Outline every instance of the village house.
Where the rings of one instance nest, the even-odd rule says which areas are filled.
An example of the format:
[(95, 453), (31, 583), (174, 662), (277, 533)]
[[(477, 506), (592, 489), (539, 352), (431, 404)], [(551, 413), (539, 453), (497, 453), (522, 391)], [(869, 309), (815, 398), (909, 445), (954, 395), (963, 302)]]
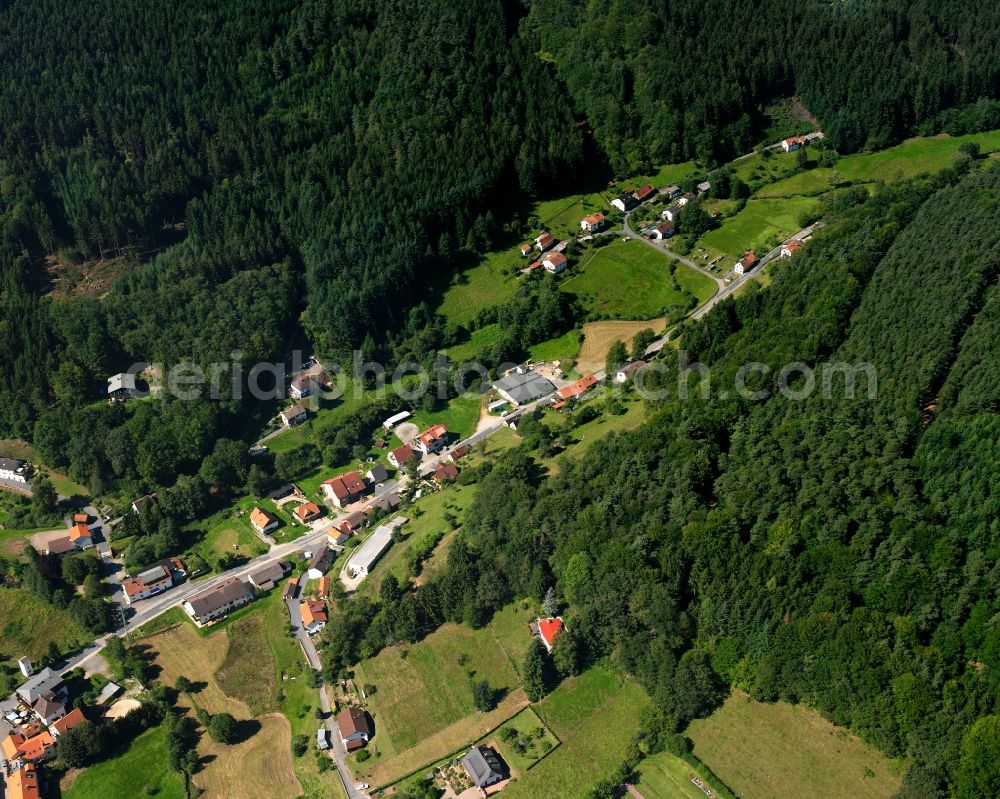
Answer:
[(63, 681), (61, 676), (49, 667), (45, 667), (16, 689), (16, 693), (25, 704), (32, 705), (40, 697), (47, 694), (59, 695)]
[(436, 424), (429, 427), (418, 435), (414, 442), (415, 448), (425, 454), (435, 454), (441, 451), (447, 444), (449, 434), (446, 427), (440, 424)]
[(266, 563), (248, 574), (247, 579), (250, 584), (255, 588), (261, 591), (268, 591), (275, 587), (291, 569), (291, 565), (288, 561), (280, 560), (274, 560)]
[(366, 473), (366, 478), (370, 485), (379, 485), (385, 482), (389, 479), (388, 471), (380, 464), (376, 464)]
[(711, 187), (711, 183), (708, 181), (704, 181), (696, 185), (696, 187), (698, 194), (704, 194), (710, 191)]
[(675, 223), (679, 221), (680, 215), (683, 207), (678, 203), (671, 203), (661, 214), (661, 218)]
[(636, 360), (621, 367), (616, 373), (614, 378), (617, 383), (623, 383), (627, 382), (631, 379), (641, 370), (646, 366), (646, 361), (642, 360)]
[(173, 576), (170, 569), (164, 565), (159, 565), (127, 578), (122, 583), (123, 592), (126, 604), (130, 605), (134, 602), (153, 596), (167, 590), (173, 586)]
[(278, 528), (281, 524), (280, 519), (273, 514), (262, 508), (255, 506), (249, 514), (249, 520), (252, 527), (259, 534), (266, 534)]
[(69, 531), (69, 537), (73, 544), (78, 549), (83, 550), (93, 546), (92, 536), (90, 531), (86, 524), (74, 524)]
[(497, 753), (491, 748), (484, 745), (472, 747), (462, 760), (462, 764), (470, 779), (477, 788), (486, 793), (486, 789), (499, 783), (507, 778), (507, 770)]
[(327, 612), (325, 603), (318, 600), (307, 600), (302, 601), (299, 608), (300, 612), (302, 627), (310, 636), (315, 634), (325, 627), (327, 622)]
[(14, 770), (7, 779), (7, 793), (8, 799), (40, 799), (41, 795), (39, 787), (38, 774), (34, 763), (26, 763), (22, 766)]
[(603, 212), (597, 212), (583, 218), (580, 223), (581, 229), (589, 233), (594, 233), (599, 231), (604, 227), (606, 220)]
[(68, 535), (50, 539), (45, 544), (45, 554), (50, 555), (63, 556), (78, 551), (76, 545)]
[(456, 445), (449, 453), (449, 458), (452, 462), (456, 462), (467, 454), (469, 451), (468, 445)]
[(560, 399), (565, 400), (575, 399), (581, 396), (594, 387), (598, 382), (597, 378), (592, 375), (588, 375), (558, 390), (557, 395)]
[(54, 738), (58, 738), (61, 734), (77, 726), (87, 720), (80, 708), (75, 708), (65, 715), (50, 724), (50, 732)]
[(183, 603), (184, 609), (200, 626), (223, 616), (234, 610), (247, 604), (253, 600), (254, 596), (248, 584), (238, 578), (234, 577), (217, 586), (197, 594)]
[(374, 734), (370, 720), (366, 712), (362, 707), (350, 706), (343, 709), (337, 716), (336, 720), (342, 743), (349, 753), (365, 746)]
[(556, 388), (548, 379), (524, 366), (518, 366), (504, 377), (493, 384), (493, 388), (506, 400), (513, 405), (519, 405), (531, 402), (553, 392)]
[(780, 253), (780, 258), (791, 258), (794, 253), (802, 246), (802, 242), (798, 240), (793, 239), (782, 245)]
[(131, 508), (132, 512), (141, 518), (157, 503), (157, 496), (155, 493), (142, 496), (131, 503)]
[(561, 617), (554, 617), (543, 619), (539, 618), (536, 622), (536, 626), (539, 638), (545, 647), (547, 651), (551, 653), (557, 633), (563, 628), (563, 621)]
[(535, 243), (540, 253), (543, 253), (554, 246), (558, 242), (551, 234), (546, 231), (541, 231), (539, 235), (535, 238)]
[(734, 266), (733, 271), (738, 275), (743, 275), (748, 271), (756, 264), (757, 260), (755, 253), (752, 251), (748, 251)]
[(796, 136), (794, 137), (786, 138), (781, 142), (781, 146), (784, 152), (788, 153), (804, 147), (809, 139), (805, 136)]
[(120, 402), (143, 396), (137, 385), (136, 375), (129, 373), (119, 373), (108, 378), (107, 383), (107, 395), (109, 402)]
[(320, 578), (317, 589), (317, 595), (320, 599), (325, 600), (329, 597), (330, 580), (328, 576), (325, 575)]
[(36, 764), (54, 756), (55, 742), (50, 732), (43, 730), (31, 736), (16, 732), (11, 732), (0, 744), (4, 759), (13, 764), (19, 763)]
[(311, 376), (305, 376), (293, 379), (290, 384), (289, 393), (292, 398), (297, 400), (305, 398), (313, 395), (319, 391), (320, 385), (317, 379)]
[(33, 712), (43, 725), (47, 726), (66, 715), (66, 708), (64, 704), (52, 694), (48, 693), (40, 697), (35, 703), (32, 708)]
[(367, 525), (367, 519), (363, 512), (359, 511), (355, 511), (349, 515), (338, 524), (338, 528), (349, 535), (353, 534)]
[(323, 492), (338, 508), (342, 508), (359, 500), (368, 491), (368, 485), (358, 471), (351, 471), (324, 481), (321, 485)]
[(649, 184), (645, 184), (634, 191), (635, 200), (639, 203), (644, 203), (655, 195), (655, 190), (653, 186)]
[(682, 194), (679, 185), (671, 185), (669, 186), (662, 187), (658, 190), (661, 195), (665, 195), (669, 199), (674, 199)]
[(629, 211), (637, 205), (636, 197), (630, 192), (626, 192), (611, 201), (611, 205), (623, 213)]
[(387, 458), (390, 464), (397, 468), (401, 468), (412, 459), (418, 457), (411, 446), (405, 444), (391, 450)]
[(297, 596), (299, 584), (298, 577), (291, 577), (283, 590), (282, 596), (283, 600), (293, 599)]
[(675, 234), (676, 230), (676, 223), (668, 220), (661, 220), (653, 229), (650, 234), (651, 238), (658, 240), (663, 240), (669, 238)]
[(539, 260), (537, 260), (532, 262), (525, 268), (524, 272), (531, 272), (541, 268), (543, 263)]
[(374, 499), (362, 512), (367, 516), (371, 515), (378, 511), (385, 512), (389, 512), (394, 510), (400, 506), (401, 502), (401, 498), (398, 492), (393, 491)]
[(33, 467), (27, 462), (22, 460), (3, 457), (0, 460), (0, 478), (12, 482), (23, 484), (27, 484), (31, 477), (33, 472)]
[(440, 483), (456, 479), (459, 473), (458, 468), (452, 463), (439, 463), (435, 468), (433, 474), (433, 479)]
[(334, 558), (335, 552), (325, 545), (320, 545), (310, 560), (307, 571), (307, 577), (312, 580), (318, 580), (327, 572), (332, 564)]
[(531, 254), (534, 248), (531, 243), (524, 243), (520, 248), (520, 254), (525, 257)]
[(307, 524), (321, 517), (323, 512), (321, 508), (316, 504), (310, 501), (307, 501), (294, 508), (292, 512), (296, 519), (303, 524)]
[(282, 410), (279, 415), (281, 421), (284, 426), (290, 428), (302, 424), (307, 420), (308, 416), (307, 410), (300, 405), (296, 404)]
[(685, 192), (677, 201), (679, 205), (683, 206), (695, 200), (696, 199), (696, 195), (690, 192)]
[(545, 270), (553, 274), (557, 274), (568, 268), (568, 259), (562, 252), (553, 252), (545, 255), (542, 260)]

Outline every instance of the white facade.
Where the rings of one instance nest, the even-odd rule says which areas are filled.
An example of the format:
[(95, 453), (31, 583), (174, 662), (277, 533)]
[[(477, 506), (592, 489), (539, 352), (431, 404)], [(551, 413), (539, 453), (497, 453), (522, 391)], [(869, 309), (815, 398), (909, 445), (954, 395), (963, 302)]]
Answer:
[(405, 517), (399, 517), (384, 525), (380, 525), (372, 534), (350, 557), (346, 566), (347, 572), (355, 577), (365, 576), (391, 546), (393, 532), (408, 521)]
[(6, 458), (0, 458), (0, 478), (13, 482), (24, 484), (27, 483), (32, 471), (30, 464), (24, 461)]

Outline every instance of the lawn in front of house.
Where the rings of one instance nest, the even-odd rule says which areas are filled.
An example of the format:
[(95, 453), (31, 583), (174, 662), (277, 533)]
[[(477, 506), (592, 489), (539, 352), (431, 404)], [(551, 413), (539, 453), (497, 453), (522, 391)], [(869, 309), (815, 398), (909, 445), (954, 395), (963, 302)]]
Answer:
[[(252, 497), (244, 497), (236, 503), (199, 522), (190, 525), (189, 529), (198, 539), (190, 548), (215, 570), (220, 555), (234, 554), (251, 558), (266, 553), (269, 548), (255, 533), (250, 526), (249, 513), (256, 503)], [(243, 510), (242, 518), (237, 517), (237, 510)]]
[(718, 710), (707, 718), (692, 721), (686, 734), (694, 741), (694, 754), (738, 795), (750, 799), (783, 799), (790, 796), (821, 796), (830, 799), (889, 799), (900, 788), (903, 767), (843, 729), (836, 727), (810, 708), (785, 702), (763, 703), (753, 701), (743, 692), (734, 692)]

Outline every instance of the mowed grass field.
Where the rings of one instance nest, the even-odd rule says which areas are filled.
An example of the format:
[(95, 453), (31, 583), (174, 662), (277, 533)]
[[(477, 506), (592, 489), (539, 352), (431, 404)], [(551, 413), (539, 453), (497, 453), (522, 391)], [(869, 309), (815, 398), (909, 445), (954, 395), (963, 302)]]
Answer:
[[(685, 298), (671, 274), (672, 261), (643, 242), (632, 240), (625, 242), (617, 241), (597, 249), (591, 256), (583, 258), (574, 275), (561, 282), (561, 288), (577, 297), (586, 312), (606, 314), (623, 318), (648, 319), (659, 316), (665, 308), (687, 304)], [(694, 272), (695, 277), (685, 276), (686, 282), (696, 287), (702, 280), (710, 286), (701, 290), (714, 294), (714, 286), (709, 279)]]
[[(61, 792), (63, 799), (133, 799), (138, 796), (147, 795), (155, 796), (159, 799), (187, 799), (182, 775), (169, 770), (165, 727), (159, 726), (147, 731), (135, 739), (126, 751), (120, 755), (89, 767), (75, 777), (69, 787), (64, 787)], [(153, 793), (145, 793), (146, 787), (152, 789)]]
[(686, 734), (694, 741), (694, 754), (737, 794), (746, 799), (786, 799), (791, 796), (814, 796), (829, 799), (886, 799), (894, 795), (901, 783), (901, 767), (854, 736), (828, 722), (817, 713), (803, 706), (784, 703), (765, 704), (752, 701), (744, 694), (735, 692), (713, 716), (692, 722)]
[(596, 665), (580, 676), (564, 681), (556, 690), (533, 707), (539, 718), (561, 741), (561, 745), (504, 791), (505, 799), (577, 799), (587, 795), (597, 781), (610, 777), (622, 763), (633, 736), (638, 729), (641, 715), (649, 705), (650, 701), (641, 687), (607, 667)]

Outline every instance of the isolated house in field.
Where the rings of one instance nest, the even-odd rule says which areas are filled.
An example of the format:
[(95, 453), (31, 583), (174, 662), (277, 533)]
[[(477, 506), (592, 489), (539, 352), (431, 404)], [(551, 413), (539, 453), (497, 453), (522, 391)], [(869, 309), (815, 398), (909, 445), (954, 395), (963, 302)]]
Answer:
[(472, 783), (482, 791), (502, 781), (507, 778), (507, 770), (496, 752), (490, 747), (482, 745), (472, 748), (462, 760), (462, 764)]
[(307, 411), (302, 406), (295, 404), (281, 411), (279, 415), (283, 425), (290, 428), (304, 423), (308, 417)]
[(251, 602), (255, 596), (248, 585), (238, 578), (234, 577), (219, 585), (195, 595), (182, 604), (185, 610), (199, 625), (207, 623)]
[(415, 448), (425, 454), (435, 454), (439, 452), (446, 446), (449, 434), (446, 427), (440, 424), (436, 424), (429, 427), (418, 435), (414, 442)]
[(519, 405), (531, 402), (553, 392), (556, 388), (548, 379), (522, 365), (513, 370), (504, 377), (493, 384), (493, 388), (506, 400), (513, 405)]
[(553, 618), (539, 619), (536, 621), (536, 625), (539, 638), (548, 652), (552, 651), (556, 635), (564, 627), (562, 617), (551, 617)]
[(325, 727), (320, 727), (317, 731), (317, 749), (323, 751), (328, 750), (330, 747), (327, 731)]
[(327, 480), (322, 483), (322, 489), (324, 493), (338, 508), (342, 508), (361, 499), (368, 489), (367, 484), (358, 471), (351, 471)]
[(278, 528), (281, 523), (278, 518), (266, 510), (259, 507), (254, 507), (249, 516), (250, 523), (254, 530), (260, 534), (266, 534)]
[(370, 719), (364, 709), (354, 706), (349, 706), (340, 712), (336, 718), (339, 733), (343, 744), (349, 753), (365, 746), (374, 734)]
[(545, 270), (553, 274), (558, 274), (567, 268), (569, 264), (566, 256), (560, 252), (552, 252), (545, 255), (542, 260)]
[(650, 235), (653, 239), (662, 240), (672, 237), (676, 232), (676, 223), (668, 220), (661, 220), (653, 229)]
[(390, 463), (397, 468), (401, 468), (407, 463), (415, 457), (415, 453), (412, 447), (404, 444), (391, 450), (387, 458)]
[(289, 393), (292, 398), (298, 400), (317, 394), (321, 387), (319, 381), (314, 377), (310, 375), (306, 375), (292, 380), (289, 389)]
[(0, 460), (0, 478), (13, 482), (26, 485), (32, 476), (33, 468), (28, 462), (22, 460), (3, 457)]
[(671, 203), (661, 214), (661, 218), (675, 223), (679, 221), (682, 209), (682, 206), (678, 203)]
[(541, 231), (535, 240), (536, 248), (542, 253), (553, 247), (558, 242), (551, 234), (546, 231)]
[(733, 272), (738, 275), (743, 275), (753, 267), (757, 262), (756, 254), (752, 251), (748, 251), (734, 266)]
[(794, 239), (783, 244), (780, 253), (780, 258), (791, 258), (794, 253), (802, 246), (802, 242)]
[(297, 506), (292, 512), (296, 519), (303, 524), (307, 524), (314, 521), (322, 516), (322, 509), (316, 504), (310, 501), (307, 501)]
[(781, 142), (781, 146), (784, 152), (788, 153), (804, 147), (809, 139), (805, 136), (796, 136), (794, 137), (786, 138)]
[(137, 384), (136, 375), (127, 373), (119, 373), (108, 378), (107, 383), (107, 394), (109, 402), (119, 402), (142, 396)]
[(637, 203), (643, 203), (652, 198), (655, 194), (655, 190), (653, 186), (649, 184), (645, 184), (634, 191), (634, 196)]
[(326, 626), (327, 620), (327, 612), (325, 603), (318, 600), (303, 600), (300, 604), (300, 615), (303, 628), (309, 635), (313, 635)]
[(580, 223), (581, 229), (589, 233), (599, 232), (604, 226), (606, 222), (605, 215), (601, 212), (597, 212), (583, 218)]

